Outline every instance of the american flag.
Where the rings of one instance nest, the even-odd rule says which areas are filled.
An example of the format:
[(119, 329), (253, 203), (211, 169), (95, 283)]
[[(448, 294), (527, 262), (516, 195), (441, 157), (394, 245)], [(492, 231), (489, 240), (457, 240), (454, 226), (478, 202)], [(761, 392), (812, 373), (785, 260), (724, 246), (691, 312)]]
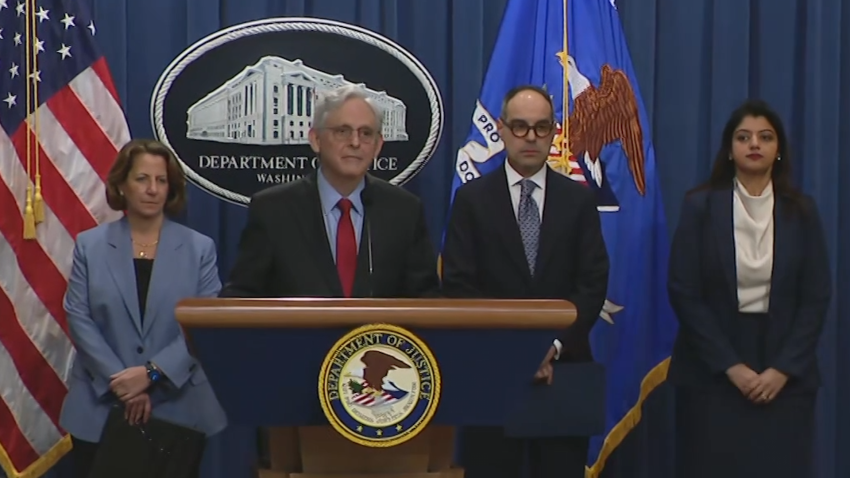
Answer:
[(388, 393), (384, 392), (378, 396), (371, 393), (356, 393), (352, 394), (352, 401), (358, 405), (368, 408), (376, 407), (391, 404), (396, 402), (399, 400)]
[(385, 382), (380, 393), (379, 393), (364, 380), (359, 383), (360, 387), (360, 392), (352, 392), (351, 401), (360, 406), (368, 408), (390, 405), (398, 401), (409, 393), (398, 388), (393, 383), (387, 384)]
[(72, 447), (66, 432), (59, 426), (59, 414), (67, 391), (66, 382), (75, 354), (62, 304), (77, 234), (100, 223), (118, 218), (120, 213), (110, 210), (106, 204), (104, 180), (120, 146), (129, 140), (128, 127), (105, 60), (96, 45), (97, 33), (88, 0), (0, 0), (0, 464), (9, 477), (38, 477), (45, 472)]

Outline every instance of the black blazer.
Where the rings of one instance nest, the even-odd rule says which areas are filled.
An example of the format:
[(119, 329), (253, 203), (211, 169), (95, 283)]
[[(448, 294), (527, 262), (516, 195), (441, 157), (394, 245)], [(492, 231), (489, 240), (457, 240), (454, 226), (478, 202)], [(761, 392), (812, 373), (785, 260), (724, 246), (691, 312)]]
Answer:
[[(317, 172), (293, 182), (272, 187), (255, 194), (250, 203), (247, 224), (241, 236), (237, 261), (219, 296), (226, 297), (342, 297), (342, 289), (325, 228), (317, 184)], [(365, 217), (359, 250), (353, 297), (400, 298), (439, 296), (439, 281), (435, 251), (429, 238), (421, 201), (414, 195), (385, 181), (367, 175), (364, 196)], [(371, 239), (372, 272), (370, 277), (368, 243)]]
[(547, 171), (543, 217), (535, 277), (531, 278), (510, 196), (505, 168), (500, 168), (459, 188), (455, 197), (446, 234), (443, 255), (443, 292), (449, 297), (512, 299), (565, 299), (576, 305), (578, 314), (576, 322), (558, 337), (563, 346), (561, 361), (593, 361), (588, 335), (598, 317), (606, 297), (609, 267), (609, 262), (594, 195), (589, 189), (554, 171)]
[[(724, 372), (731, 366), (742, 362), (734, 342), (739, 322), (733, 216), (733, 189), (692, 192), (685, 198), (676, 232), (672, 241), (669, 265), (668, 290), (671, 303), (680, 324), (668, 374), (670, 382), (677, 385), (707, 387), (729, 382)], [(774, 260), (768, 311), (770, 323), (765, 345), (766, 365), (791, 376), (783, 391), (816, 389), (820, 383), (816, 349), (831, 296), (831, 283), (828, 253), (817, 208), (810, 196), (802, 196), (798, 205), (777, 193), (774, 209)]]

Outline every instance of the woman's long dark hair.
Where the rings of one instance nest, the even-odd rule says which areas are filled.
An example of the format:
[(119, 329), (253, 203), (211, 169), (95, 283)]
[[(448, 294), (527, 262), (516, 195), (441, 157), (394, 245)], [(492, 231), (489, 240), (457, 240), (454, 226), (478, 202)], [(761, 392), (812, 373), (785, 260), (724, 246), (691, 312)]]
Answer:
[(790, 150), (786, 133), (781, 118), (766, 102), (759, 100), (747, 100), (732, 112), (724, 127), (719, 150), (717, 151), (709, 179), (694, 190), (717, 189), (731, 189), (736, 172), (735, 162), (729, 159), (731, 154), (734, 133), (746, 117), (763, 117), (769, 122), (776, 132), (778, 143), (778, 153), (781, 159), (774, 162), (771, 174), (775, 195), (791, 200), (791, 204), (798, 205), (801, 199), (801, 193), (793, 184), (791, 179)]

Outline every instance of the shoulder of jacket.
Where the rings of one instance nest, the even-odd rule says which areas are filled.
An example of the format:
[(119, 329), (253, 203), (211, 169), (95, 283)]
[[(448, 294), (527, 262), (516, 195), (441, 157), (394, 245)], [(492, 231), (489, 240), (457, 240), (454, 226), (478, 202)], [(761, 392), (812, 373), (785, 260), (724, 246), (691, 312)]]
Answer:
[(194, 229), (182, 224), (174, 222), (173, 224), (175, 233), (181, 236), (185, 240), (190, 242), (195, 245), (208, 247), (210, 246), (215, 247), (215, 243), (212, 238)]
[(723, 191), (702, 189), (700, 190), (696, 190), (686, 193), (683, 201), (684, 205), (690, 208), (701, 212), (705, 210), (712, 195)]
[(114, 227), (118, 227), (117, 221), (109, 221), (111, 222), (102, 223), (94, 227), (78, 233), (76, 239), (76, 243), (83, 246), (87, 246), (90, 244), (94, 244), (107, 240), (109, 230)]
[(381, 201), (390, 201), (395, 202), (399, 201), (410, 204), (418, 204), (422, 201), (417, 195), (399, 186), (394, 185), (382, 179), (370, 176), (368, 188), (371, 188), (378, 197), (374, 199)]

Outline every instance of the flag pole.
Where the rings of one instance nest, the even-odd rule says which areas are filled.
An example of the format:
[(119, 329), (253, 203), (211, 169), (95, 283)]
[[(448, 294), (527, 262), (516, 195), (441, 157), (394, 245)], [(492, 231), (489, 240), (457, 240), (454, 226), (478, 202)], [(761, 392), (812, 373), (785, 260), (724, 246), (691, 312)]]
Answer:
[(569, 102), (570, 94), (569, 89), (568, 66), (567, 58), (568, 52), (568, 37), (569, 33), (568, 22), (568, 0), (564, 0), (563, 5), (564, 36), (563, 37), (563, 53), (564, 57), (563, 64), (564, 71), (563, 78), (563, 84), (562, 127), (562, 133), (563, 143), (561, 149), (562, 163), (567, 171), (570, 171), (569, 162), (572, 155), (570, 150), (569, 133)]
[[(33, 204), (35, 215), (35, 223), (38, 224), (44, 222), (44, 199), (41, 195), (41, 163), (40, 152), (41, 148), (38, 144), (38, 140), (41, 135), (39, 133), (38, 108), (39, 102), (38, 90), (39, 78), (40, 73), (38, 67), (38, 50), (36, 49), (32, 55), (32, 64), (33, 76), (32, 80), (33, 98), (33, 121), (35, 124), (35, 138), (33, 139), (35, 159), (35, 204)], [(34, 11), (32, 17), (32, 32), (33, 38), (38, 38), (38, 29)], [(35, 8), (35, 3), (33, 0), (33, 8)]]
[[(26, 68), (24, 80), (26, 84), (26, 97), (25, 114), (28, 119), (32, 96), (32, 86), (30, 82), (29, 76), (32, 70), (32, 51), (35, 47), (34, 42), (35, 34), (32, 30), (32, 23), (30, 20), (30, 16), (34, 15), (34, 0), (26, 0), (25, 5), (25, 46), (24, 51)], [(26, 156), (27, 188), (24, 215), (24, 227), (23, 236), (25, 240), (31, 240), (36, 238), (35, 221), (35, 217), (33, 205), (33, 185), (31, 180), (32, 166), (31, 144), (28, 131), (25, 131), (26, 135), (26, 145), (25, 152)], [(27, 123), (29, 119), (25, 120), (25, 129), (29, 127)]]
[[(35, 188), (33, 205), (34, 215), (34, 223), (38, 224), (44, 221), (44, 206), (43, 202), (41, 184), (39, 144), (39, 122), (38, 118), (39, 96), (39, 83), (38, 78), (39, 74), (37, 45), (33, 42), (32, 59), (32, 76), (33, 120), (32, 131), (34, 132), (32, 153), (35, 166)], [(36, 4), (35, 0), (32, 0), (32, 11), (27, 17), (32, 25), (31, 30), (33, 40), (38, 39), (37, 28), (38, 23), (35, 10)]]

